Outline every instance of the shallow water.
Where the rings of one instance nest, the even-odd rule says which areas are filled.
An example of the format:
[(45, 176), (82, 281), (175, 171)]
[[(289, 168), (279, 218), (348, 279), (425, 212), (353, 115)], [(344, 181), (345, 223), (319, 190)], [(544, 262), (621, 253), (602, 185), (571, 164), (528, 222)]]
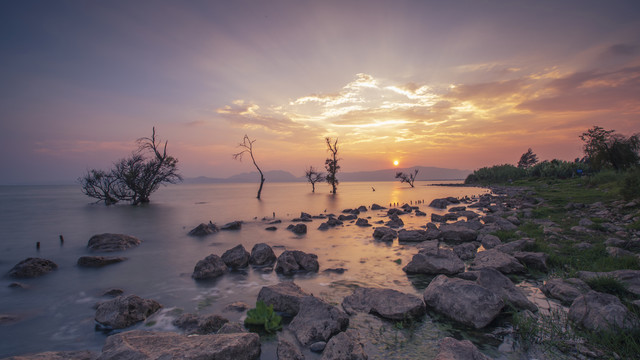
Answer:
[[(293, 278), (304, 290), (337, 304), (357, 286), (387, 287), (420, 296), (430, 279), (419, 276), (407, 276), (401, 269), (417, 251), (413, 245), (379, 243), (372, 239), (372, 227), (362, 228), (349, 223), (327, 231), (316, 230), (323, 219), (307, 223), (309, 232), (299, 237), (284, 229), (302, 211), (315, 215), (329, 213), (339, 214), (343, 209), (376, 203), (387, 207), (392, 203), (418, 205), (428, 218), (402, 215), (406, 229), (413, 229), (425, 225), (432, 212), (444, 213), (426, 206), (433, 198), (474, 196), (487, 192), (482, 188), (431, 186), (434, 182), (417, 182), (415, 188), (392, 182), (367, 183), (349, 182), (340, 184), (336, 196), (327, 194), (326, 186), (321, 186), (314, 195), (306, 183), (266, 183), (261, 200), (255, 199), (257, 184), (178, 185), (162, 188), (152, 196), (152, 204), (138, 207), (120, 205), (108, 207), (91, 203), (76, 186), (0, 186), (0, 273), (5, 274), (18, 262), (28, 257), (43, 257), (56, 262), (60, 269), (43, 277), (18, 281), (27, 285), (27, 289), (8, 288), (14, 280), (4, 275), (0, 289), (0, 313), (16, 316), (17, 320), (0, 324), (0, 357), (41, 351), (85, 349), (100, 350), (107, 335), (94, 329), (94, 303), (106, 299), (100, 296), (109, 288), (121, 288), (127, 293), (157, 300), (165, 307), (146, 322), (133, 327), (154, 330), (176, 330), (171, 324), (176, 310), (204, 314), (219, 313), (233, 321), (242, 321), (243, 313), (223, 310), (228, 304), (238, 301), (253, 305), (261, 287), (282, 281), (283, 276), (254, 269), (230, 273), (212, 282), (196, 282), (190, 277), (196, 262), (212, 253), (219, 254), (241, 243), (249, 252), (255, 243), (265, 242), (273, 246), (277, 256), (285, 249), (313, 252), (319, 256), (320, 273), (297, 275)], [(401, 329), (395, 324), (364, 314), (351, 317), (351, 326), (360, 330), (371, 359), (383, 358), (406, 359), (434, 357), (438, 339), (457, 331), (429, 318)], [(85, 246), (92, 235), (105, 232), (122, 233), (139, 237), (144, 242), (137, 248), (110, 255), (127, 256), (127, 261), (98, 269), (86, 269), (75, 266), (78, 257), (89, 254)], [(200, 223), (211, 221), (219, 225), (235, 220), (244, 220), (241, 231), (224, 231), (202, 238), (190, 237), (186, 233)], [(261, 359), (275, 359), (275, 338), (264, 337)], [(385, 211), (369, 211), (360, 215), (372, 223), (385, 217)], [(283, 219), (274, 233), (263, 229), (267, 226), (263, 218), (271, 219)], [(343, 274), (323, 273), (326, 268), (348, 268)], [(500, 345), (477, 343), (492, 352)], [(64, 244), (60, 244), (59, 235), (64, 235)], [(36, 250), (36, 241), (41, 243), (40, 251)]]

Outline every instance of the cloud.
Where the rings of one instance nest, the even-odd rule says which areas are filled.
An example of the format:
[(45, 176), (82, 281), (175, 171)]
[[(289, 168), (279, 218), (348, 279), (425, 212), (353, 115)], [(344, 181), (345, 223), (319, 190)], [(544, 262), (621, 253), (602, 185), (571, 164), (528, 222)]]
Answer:
[(637, 54), (640, 50), (640, 46), (636, 45), (628, 44), (616, 44), (611, 46), (607, 49), (606, 54), (609, 54), (617, 56), (632, 56)]

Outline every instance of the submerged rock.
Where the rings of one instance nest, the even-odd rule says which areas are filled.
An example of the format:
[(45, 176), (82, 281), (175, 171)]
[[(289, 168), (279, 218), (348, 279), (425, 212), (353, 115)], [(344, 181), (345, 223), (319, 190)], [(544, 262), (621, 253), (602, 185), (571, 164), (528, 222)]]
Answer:
[(363, 218), (359, 218), (356, 220), (356, 224), (357, 226), (366, 227), (372, 226), (373, 225), (369, 224), (368, 220)]
[(357, 330), (353, 329), (349, 329), (340, 333), (339, 333), (331, 338), (326, 345), (324, 351), (323, 351), (321, 360), (367, 360), (368, 358), (364, 350), (364, 346), (360, 339), (360, 336)]
[(388, 227), (378, 227), (374, 229), (373, 235), (374, 239), (382, 241), (393, 241), (397, 236), (397, 232), (394, 230)]
[(229, 322), (229, 320), (217, 314), (202, 315), (200, 316), (195, 314), (187, 313), (181, 315), (172, 322), (172, 324), (182, 330), (188, 335), (196, 334), (200, 335), (216, 333), (220, 330), (223, 325)]
[(304, 360), (305, 358), (298, 346), (287, 340), (279, 337), (277, 348), (277, 360)]
[(218, 256), (214, 254), (211, 254), (204, 259), (199, 261), (195, 266), (192, 277), (197, 280), (211, 279), (216, 278), (223, 275), (227, 271), (227, 267), (223, 260)]
[(130, 326), (136, 323), (143, 321), (162, 307), (159, 303), (153, 300), (141, 298), (135, 295), (130, 295), (126, 296), (119, 296), (114, 299), (103, 302), (99, 304), (95, 314), (95, 320), (101, 328), (110, 329), (122, 329)]
[(273, 305), (273, 310), (284, 313), (290, 316), (295, 316), (298, 312), (300, 308), (300, 303), (303, 298), (309, 296), (309, 294), (305, 292), (297, 285), (291, 281), (285, 281), (277, 284), (263, 287), (258, 294), (257, 301), (262, 301), (267, 305)]
[(188, 235), (193, 236), (200, 236), (198, 237), (204, 236), (215, 233), (219, 231), (218, 227), (214, 224), (210, 222), (208, 224), (204, 223), (199, 224), (198, 226), (193, 229), (189, 231)]
[(425, 312), (425, 307), (423, 301), (415, 295), (407, 294), (391, 289), (361, 288), (357, 288), (352, 295), (348, 296), (343, 299), (342, 306), (347, 313), (351, 315), (357, 312), (373, 313), (387, 319), (394, 320), (405, 320), (422, 316)]
[(249, 259), (249, 264), (256, 266), (270, 266), (274, 264), (277, 259), (273, 250), (268, 244), (264, 243), (258, 243), (253, 246)]
[(124, 250), (138, 246), (142, 241), (135, 237), (123, 234), (103, 233), (91, 237), (88, 242), (88, 248), (94, 251), (111, 252)]
[(250, 255), (248, 251), (244, 248), (242, 244), (239, 244), (231, 249), (227, 250), (221, 257), (227, 267), (233, 269), (243, 268), (248, 266), (249, 262)]
[(317, 255), (313, 254), (308, 254), (301, 251), (290, 251), (286, 250), (280, 255), (277, 260), (275, 271), (288, 276), (300, 271), (313, 272), (318, 272), (319, 268), (319, 264), (317, 260)]
[(242, 221), (232, 221), (234, 222), (230, 222), (224, 225), (219, 229), (223, 230), (240, 230), (242, 225)]
[(349, 317), (341, 310), (313, 296), (307, 296), (302, 299), (300, 303), (300, 310), (289, 325), (289, 329), (294, 332), (298, 341), (306, 347), (315, 342), (322, 341), (327, 342), (331, 337), (347, 329), (349, 322)]
[(435, 359), (436, 360), (491, 360), (491, 358), (481, 353), (475, 345), (468, 340), (457, 340), (450, 337), (446, 337), (439, 342), (439, 352)]
[(128, 259), (125, 257), (114, 257), (92, 256), (82, 256), (77, 260), (77, 265), (83, 267), (102, 267), (108, 265), (118, 263)]
[(408, 273), (431, 274), (442, 274), (453, 275), (464, 271), (465, 266), (463, 261), (451, 250), (445, 249), (431, 249), (429, 250), (421, 251), (412, 258), (411, 262), (404, 267), (403, 270)]
[(53, 271), (57, 269), (58, 265), (52, 261), (47, 259), (39, 258), (27, 258), (14, 266), (8, 273), (8, 275), (14, 278), (32, 278), (41, 276)]
[(287, 227), (287, 230), (289, 230), (296, 234), (300, 235), (308, 233), (307, 232), (307, 228), (306, 224), (298, 224), (294, 225), (292, 224)]

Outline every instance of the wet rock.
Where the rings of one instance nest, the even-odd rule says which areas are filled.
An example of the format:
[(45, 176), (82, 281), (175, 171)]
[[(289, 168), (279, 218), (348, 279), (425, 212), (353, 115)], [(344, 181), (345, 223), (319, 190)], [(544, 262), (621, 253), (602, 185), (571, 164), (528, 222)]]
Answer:
[(343, 268), (331, 268), (323, 270), (323, 273), (329, 273), (342, 274), (348, 270), (349, 269)]
[(470, 267), (471, 270), (478, 270), (484, 268), (494, 268), (503, 273), (504, 274), (510, 274), (525, 273), (525, 268), (517, 259), (510, 255), (494, 249), (484, 251), (479, 252), (476, 256)]
[(300, 302), (300, 310), (289, 325), (289, 329), (295, 333), (296, 337), (300, 343), (306, 346), (319, 341), (327, 341), (333, 336), (346, 329), (349, 323), (349, 319), (346, 313), (336, 307), (329, 304), (313, 296), (306, 296)]
[(199, 280), (209, 279), (213, 279), (223, 275), (223, 274), (227, 272), (227, 267), (223, 260), (218, 256), (214, 254), (211, 254), (204, 259), (199, 261), (195, 266), (192, 276), (192, 278)]
[(568, 317), (573, 322), (586, 329), (594, 331), (619, 331), (619, 329), (630, 329), (639, 325), (637, 317), (626, 308), (616, 296), (598, 292), (591, 290), (585, 294), (578, 296), (573, 302), (569, 310)]
[(227, 334), (240, 333), (244, 333), (248, 332), (245, 328), (243, 324), (236, 322), (226, 322), (228, 323), (224, 323), (216, 333), (217, 334)]
[(358, 218), (356, 222), (357, 227), (358, 226), (365, 227), (373, 226), (370, 224), (369, 224), (368, 220), (363, 218)]
[(422, 216), (426, 217), (428, 215), (424, 212), (419, 210), (415, 210), (415, 216), (419, 216), (423, 217)]
[(287, 230), (289, 230), (298, 235), (306, 234), (307, 232), (307, 226), (304, 224), (298, 224), (294, 225), (292, 224), (287, 227)]
[(374, 239), (382, 241), (393, 241), (398, 235), (398, 233), (394, 230), (388, 227), (378, 227), (374, 229), (373, 235)]
[(95, 314), (95, 320), (98, 324), (98, 326), (107, 329), (122, 329), (130, 326), (136, 323), (143, 321), (162, 307), (159, 303), (153, 300), (141, 298), (135, 295), (129, 295), (127, 296), (120, 296), (114, 299), (105, 301), (99, 304)]
[(453, 250), (456, 255), (462, 260), (469, 260), (474, 258), (481, 243), (475, 242), (470, 242), (461, 244), (454, 246)]
[(317, 255), (313, 254), (308, 254), (301, 251), (284, 251), (277, 259), (275, 271), (288, 276), (300, 271), (311, 272), (318, 272), (319, 268), (319, 264), (317, 260)]
[(404, 222), (396, 214), (392, 214), (390, 217), (390, 222), (389, 220), (386, 224), (386, 226), (393, 228), (399, 228), (404, 226)]
[(109, 297), (116, 297), (124, 294), (124, 290), (116, 288), (112, 288), (107, 290), (102, 294), (102, 296)]
[(357, 219), (357, 215), (352, 214), (346, 215), (342, 214), (338, 216), (338, 220), (343, 221), (349, 221)]
[(548, 268), (547, 263), (548, 255), (544, 253), (540, 252), (515, 252), (513, 255), (519, 262), (523, 264), (528, 268), (533, 269), (544, 272), (548, 272)]
[(439, 342), (439, 352), (435, 359), (436, 360), (491, 360), (491, 358), (481, 353), (475, 345), (468, 340), (457, 340), (450, 337), (446, 337)]
[(6, 360), (95, 360), (99, 354), (92, 351), (85, 350), (83, 351), (52, 351), (32, 354), (13, 356), (3, 359)]
[(260, 291), (257, 298), (258, 301), (262, 301), (267, 305), (273, 305), (274, 310), (290, 316), (295, 316), (298, 312), (300, 308), (300, 303), (303, 298), (309, 296), (309, 294), (305, 292), (297, 285), (291, 281), (285, 281), (277, 284), (263, 287)]
[(432, 207), (440, 209), (444, 209), (449, 205), (450, 205), (449, 201), (445, 198), (441, 198), (439, 199), (435, 199), (430, 202), (429, 207)]
[(279, 338), (277, 348), (277, 360), (304, 360), (305, 358), (300, 349), (295, 345), (289, 341), (283, 338)]
[(196, 334), (200, 335), (216, 333), (225, 324), (229, 322), (229, 320), (221, 316), (216, 314), (204, 315), (200, 316), (195, 314), (187, 313), (181, 315), (172, 322), (172, 324), (185, 332), (185, 334), (190, 335)]
[(357, 312), (372, 313), (384, 318), (391, 320), (403, 320), (421, 317), (425, 312), (425, 306), (422, 300), (415, 295), (407, 294), (391, 289), (363, 288), (356, 288), (352, 295), (348, 296), (343, 299), (342, 306), (347, 313), (352, 315)]
[(329, 223), (324, 222), (326, 223), (321, 223), (319, 227), (318, 226), (318, 230), (325, 231), (323, 230), (327, 230), (331, 227), (327, 224)]
[(420, 251), (418, 254), (414, 255), (412, 259), (402, 270), (408, 273), (431, 274), (442, 274), (453, 275), (464, 271), (464, 263), (452, 250), (444, 249), (432, 250)]
[(142, 241), (135, 237), (122, 234), (102, 233), (91, 237), (88, 242), (88, 248), (93, 251), (110, 252), (120, 251), (135, 247), (137, 247)]
[(227, 267), (233, 269), (243, 268), (248, 266), (249, 263), (250, 253), (240, 244), (231, 249), (227, 250), (221, 257)]
[(8, 273), (8, 275), (14, 278), (32, 278), (41, 276), (53, 271), (57, 269), (58, 265), (52, 261), (47, 259), (39, 258), (28, 258), (23, 260), (14, 266)]
[(383, 210), (387, 208), (382, 206), (381, 206), (375, 203), (371, 206), (371, 210)]
[(309, 348), (312, 352), (321, 353), (325, 348), (327, 344), (327, 343), (323, 341), (319, 341), (310, 345)]
[(241, 302), (237, 301), (239, 302), (234, 302), (229, 304), (225, 306), (224, 311), (235, 311), (242, 312), (250, 308), (250, 306), (243, 302)]
[(276, 231), (278, 228), (274, 226), (269, 226), (271, 227), (266, 227), (265, 230), (270, 231)]
[(399, 242), (400, 241), (405, 242), (422, 242), (428, 240), (427, 232), (423, 230), (408, 230), (402, 229), (397, 232)]
[(121, 359), (151, 360), (160, 359), (219, 359), (254, 360), (260, 358), (260, 340), (258, 334), (251, 333), (218, 334), (195, 336), (188, 336), (170, 332), (157, 332), (137, 330), (133, 330), (108, 337), (98, 360)]
[(455, 244), (459, 244), (465, 242), (475, 241), (477, 237), (477, 231), (468, 228), (459, 224), (442, 224), (439, 229), (440, 231), (440, 236), (442, 240)]
[(234, 222), (230, 222), (224, 225), (219, 229), (223, 230), (240, 230), (242, 225), (242, 221), (232, 221)]
[(258, 243), (253, 246), (249, 259), (249, 264), (256, 266), (270, 266), (274, 264), (277, 259), (273, 250), (268, 244), (264, 243)]
[(458, 322), (478, 329), (484, 327), (493, 321), (498, 315), (504, 306), (503, 300), (491, 291), (471, 281), (455, 278), (449, 278), (444, 275), (439, 275), (430, 283), (424, 293), (425, 304), (430, 308)]
[(125, 257), (114, 257), (92, 256), (82, 256), (77, 260), (77, 265), (83, 267), (102, 267), (108, 265), (118, 263), (128, 259)]
[(486, 249), (491, 249), (502, 244), (502, 242), (497, 236), (489, 234), (481, 234), (483, 235), (479, 235), (477, 240), (481, 242), (482, 246)]
[(497, 270), (492, 268), (485, 268), (474, 272), (477, 274), (475, 280), (477, 284), (495, 293), (503, 300), (505, 304), (509, 304), (518, 309), (527, 310), (537, 313), (538, 309), (535, 304), (528, 300), (524, 293), (517, 287), (513, 283), (510, 279)]
[(590, 291), (590, 288), (587, 283), (577, 278), (561, 279), (549, 279), (545, 284), (540, 287), (540, 290), (548, 297), (556, 299), (565, 305), (570, 305), (577, 297)]
[(347, 331), (339, 333), (331, 338), (324, 349), (321, 360), (367, 360), (368, 358), (364, 350), (364, 346), (360, 339), (359, 333), (354, 329), (348, 329)]
[(193, 229), (189, 231), (188, 235), (193, 236), (197, 236), (199, 237), (204, 236), (215, 233), (219, 231), (218, 227), (214, 224), (210, 222), (208, 224), (204, 223), (199, 224), (198, 226)]

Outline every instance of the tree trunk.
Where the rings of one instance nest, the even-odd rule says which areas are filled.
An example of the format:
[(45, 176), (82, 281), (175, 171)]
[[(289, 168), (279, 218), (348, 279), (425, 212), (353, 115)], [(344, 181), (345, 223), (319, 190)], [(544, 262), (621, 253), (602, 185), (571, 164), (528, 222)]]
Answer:
[(257, 195), (257, 199), (260, 199), (261, 197), (261, 193), (265, 179), (261, 172), (260, 171), (261, 176), (261, 180), (259, 188)]

